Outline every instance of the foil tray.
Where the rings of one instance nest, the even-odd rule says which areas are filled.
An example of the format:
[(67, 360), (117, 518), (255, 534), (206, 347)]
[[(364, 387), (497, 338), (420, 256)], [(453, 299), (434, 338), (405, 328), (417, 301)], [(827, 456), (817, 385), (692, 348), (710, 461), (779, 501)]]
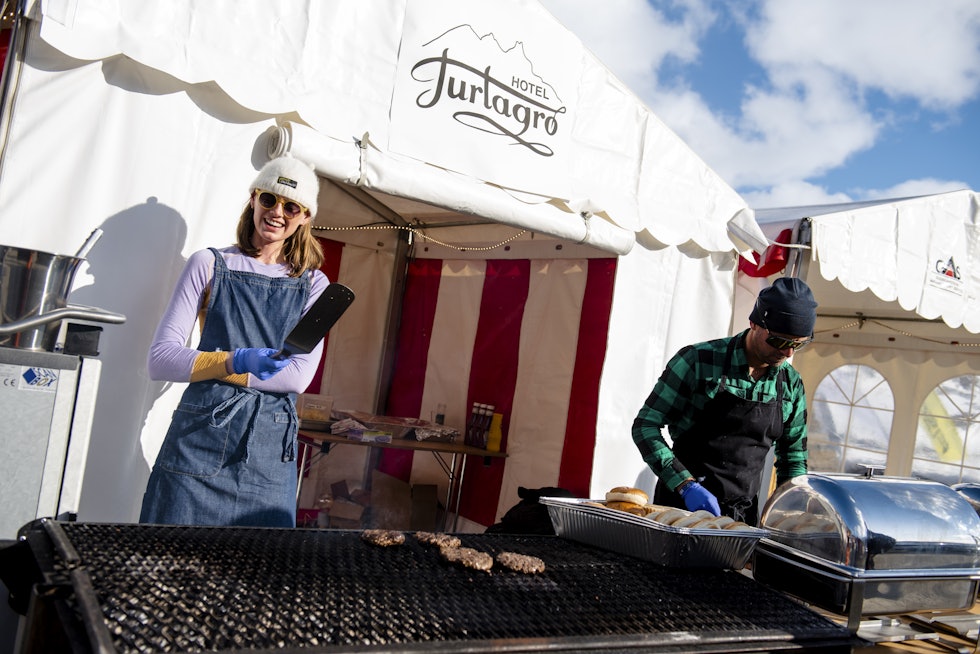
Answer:
[(741, 529), (677, 528), (625, 512), (591, 505), (587, 499), (542, 497), (539, 502), (547, 506), (556, 534), (561, 537), (656, 563), (667, 567), (742, 569), (750, 559), (759, 541), (769, 533), (765, 530), (747, 526)]

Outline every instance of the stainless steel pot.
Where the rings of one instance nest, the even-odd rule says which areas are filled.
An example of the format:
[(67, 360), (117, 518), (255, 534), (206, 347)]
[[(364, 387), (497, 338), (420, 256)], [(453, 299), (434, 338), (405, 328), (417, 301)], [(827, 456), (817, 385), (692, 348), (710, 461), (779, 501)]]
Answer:
[(62, 321), (70, 318), (117, 324), (125, 322), (125, 316), (93, 307), (68, 304), (67, 299), (77, 269), (84, 259), (76, 256), (58, 255), (17, 247), (0, 245), (0, 346), (43, 351), (54, 351)]

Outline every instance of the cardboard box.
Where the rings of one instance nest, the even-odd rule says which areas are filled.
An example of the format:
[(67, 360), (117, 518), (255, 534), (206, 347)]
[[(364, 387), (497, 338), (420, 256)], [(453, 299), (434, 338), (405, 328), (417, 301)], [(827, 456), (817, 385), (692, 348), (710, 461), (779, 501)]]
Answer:
[(408, 530), (410, 525), (411, 505), (411, 490), (408, 483), (374, 469), (372, 475), (370, 503), (371, 507), (370, 519), (371, 527), (385, 529)]
[(360, 520), (350, 520), (334, 517), (330, 517), (329, 522), (329, 527), (333, 529), (343, 529), (354, 530), (361, 529), (362, 527)]
[(329, 512), (332, 524), (334, 519), (338, 519), (355, 521), (359, 521), (363, 514), (365, 507), (359, 504), (349, 500), (341, 498), (335, 498), (330, 508)]
[(346, 480), (340, 480), (333, 483), (330, 487), (333, 498), (350, 499), (350, 492), (351, 492)]
[(349, 499), (354, 502), (363, 506), (367, 507), (371, 505), (372, 497), (372, 493), (370, 490), (356, 489), (350, 492)]
[(312, 394), (304, 393), (297, 396), (297, 414), (301, 420), (320, 421), (330, 421), (333, 403), (332, 396), (321, 394)]

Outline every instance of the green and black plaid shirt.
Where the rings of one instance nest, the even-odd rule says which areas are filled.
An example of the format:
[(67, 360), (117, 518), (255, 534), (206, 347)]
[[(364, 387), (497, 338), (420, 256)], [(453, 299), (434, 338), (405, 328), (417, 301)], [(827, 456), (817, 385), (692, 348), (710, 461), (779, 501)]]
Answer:
[[(632, 429), (633, 438), (644, 460), (658, 477), (672, 490), (691, 475), (680, 465), (675, 465), (674, 455), (664, 439), (661, 428), (666, 426), (672, 440), (682, 439), (692, 427), (697, 416), (722, 387), (739, 397), (759, 402), (773, 402), (777, 396), (776, 387), (779, 369), (785, 370), (782, 402), (783, 434), (775, 443), (777, 479), (781, 481), (806, 473), (806, 401), (804, 387), (799, 374), (788, 362), (777, 368), (771, 367), (758, 382), (750, 378), (744, 343), (747, 331), (735, 336), (686, 346), (673, 356), (634, 421)], [(732, 339), (739, 339), (733, 351), (731, 366), (726, 365), (727, 348)]]

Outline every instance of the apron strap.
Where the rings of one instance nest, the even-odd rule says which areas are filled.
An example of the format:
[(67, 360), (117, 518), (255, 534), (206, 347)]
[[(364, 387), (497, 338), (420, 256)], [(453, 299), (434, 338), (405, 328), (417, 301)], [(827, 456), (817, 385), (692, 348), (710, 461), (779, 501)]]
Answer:
[(215, 407), (211, 412), (210, 425), (213, 428), (221, 428), (227, 425), (234, 417), (243, 406), (243, 402), (249, 399), (258, 398), (259, 392), (253, 389), (246, 387), (235, 387), (235, 394)]
[(248, 422), (244, 439), (245, 450), (243, 460), (244, 464), (249, 462), (249, 446), (254, 427), (256, 415), (261, 405), (260, 392), (246, 387), (237, 387), (234, 395), (217, 406), (212, 412), (210, 422), (212, 427), (218, 428), (226, 426), (245, 405), (248, 400), (255, 400), (251, 418)]
[(299, 421), (294, 402), (286, 402), (287, 414), (289, 418), (290, 428), (286, 430), (283, 440), (283, 448), (282, 462), (295, 461), (296, 456), (295, 445), (296, 441), (295, 432), (292, 426), (295, 425), (298, 431)]

